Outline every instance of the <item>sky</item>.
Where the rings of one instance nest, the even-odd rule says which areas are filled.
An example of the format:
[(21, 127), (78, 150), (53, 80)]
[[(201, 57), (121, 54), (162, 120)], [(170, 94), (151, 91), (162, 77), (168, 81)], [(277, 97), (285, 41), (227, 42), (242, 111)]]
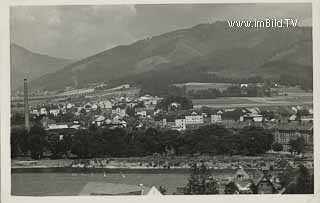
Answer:
[(274, 18), (297, 18), (300, 25), (310, 26), (312, 21), (312, 9), (310, 3), (292, 3), (280, 4), (272, 3), (266, 4), (260, 3), (258, 4), (199, 4), (143, 5), (114, 5), (48, 6), (19, 6), (11, 7), (10, 12), (10, 33), (11, 43), (15, 43), (28, 49), (34, 52), (62, 58), (75, 59), (80, 59), (119, 45), (126, 45), (147, 37), (158, 35), (171, 31), (190, 27), (202, 23), (212, 23), (218, 20), (244, 20)]

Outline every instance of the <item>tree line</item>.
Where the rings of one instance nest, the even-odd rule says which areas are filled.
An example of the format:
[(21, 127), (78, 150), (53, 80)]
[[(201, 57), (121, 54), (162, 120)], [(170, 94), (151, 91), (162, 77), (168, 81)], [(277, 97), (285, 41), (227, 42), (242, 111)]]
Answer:
[(232, 131), (217, 125), (211, 125), (192, 130), (188, 130), (182, 133), (174, 130), (149, 128), (145, 130), (135, 130), (99, 128), (92, 126), (88, 129), (78, 130), (74, 132), (63, 132), (50, 134), (39, 125), (36, 125), (31, 128), (29, 133), (20, 128), (14, 128), (11, 132), (11, 154), (12, 158), (20, 156), (29, 156), (34, 159), (40, 159), (47, 155), (53, 158), (60, 158), (64, 157), (68, 158), (72, 154), (79, 158), (112, 157), (144, 156), (156, 154), (167, 155), (193, 155), (197, 154), (218, 155), (251, 155), (253, 156), (262, 154), (271, 149), (273, 141), (273, 137), (272, 133), (265, 129), (252, 127), (243, 129), (239, 131)]

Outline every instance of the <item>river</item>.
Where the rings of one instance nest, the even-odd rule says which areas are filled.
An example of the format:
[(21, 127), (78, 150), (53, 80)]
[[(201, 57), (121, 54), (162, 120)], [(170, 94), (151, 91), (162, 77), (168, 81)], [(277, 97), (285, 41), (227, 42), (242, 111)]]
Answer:
[[(152, 185), (165, 187), (169, 195), (175, 192), (177, 187), (182, 187), (186, 185), (188, 181), (190, 171), (186, 169), (176, 169), (172, 170), (160, 169), (106, 169), (79, 169), (65, 168), (49, 169), (51, 168), (41, 169), (12, 169), (12, 195), (27, 196), (73, 196), (78, 195), (85, 185), (89, 182), (100, 182), (117, 183), (133, 185), (137, 185), (142, 184), (151, 187)], [(235, 172), (234, 170), (227, 170), (219, 171), (221, 170), (212, 172), (217, 177), (226, 177)]]

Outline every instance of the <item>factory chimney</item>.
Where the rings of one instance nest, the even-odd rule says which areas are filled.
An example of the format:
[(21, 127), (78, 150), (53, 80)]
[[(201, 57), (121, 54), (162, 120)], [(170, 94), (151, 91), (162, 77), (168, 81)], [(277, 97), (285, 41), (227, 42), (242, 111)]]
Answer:
[(29, 111), (28, 96), (28, 84), (27, 79), (24, 79), (24, 106), (25, 122), (25, 127), (27, 131), (28, 133), (30, 129)]

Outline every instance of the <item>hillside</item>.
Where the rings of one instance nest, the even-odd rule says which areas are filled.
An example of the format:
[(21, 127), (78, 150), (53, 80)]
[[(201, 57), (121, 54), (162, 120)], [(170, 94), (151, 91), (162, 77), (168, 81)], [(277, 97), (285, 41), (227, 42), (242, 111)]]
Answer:
[(12, 90), (23, 86), (23, 78), (27, 78), (30, 80), (37, 78), (46, 74), (55, 72), (59, 70), (71, 62), (70, 60), (62, 59), (40, 54), (35, 53), (20, 46), (15, 44), (11, 44), (10, 48), (11, 62), (11, 82)]
[(63, 69), (35, 80), (30, 84), (34, 87), (42, 87), (48, 89), (57, 89), (76, 84), (84, 85), (91, 82), (107, 81), (118, 82), (133, 82), (156, 89), (171, 83), (188, 82), (218, 82), (224, 78), (245, 78), (253, 76), (271, 77), (278, 77), (282, 74), (292, 74), (296, 76), (312, 76), (312, 31), (310, 27), (274, 29), (270, 28), (229, 28), (225, 22), (217, 22), (212, 24), (201, 24), (188, 29), (179, 30), (139, 41), (127, 46), (119, 46), (89, 57), (67, 66)]

